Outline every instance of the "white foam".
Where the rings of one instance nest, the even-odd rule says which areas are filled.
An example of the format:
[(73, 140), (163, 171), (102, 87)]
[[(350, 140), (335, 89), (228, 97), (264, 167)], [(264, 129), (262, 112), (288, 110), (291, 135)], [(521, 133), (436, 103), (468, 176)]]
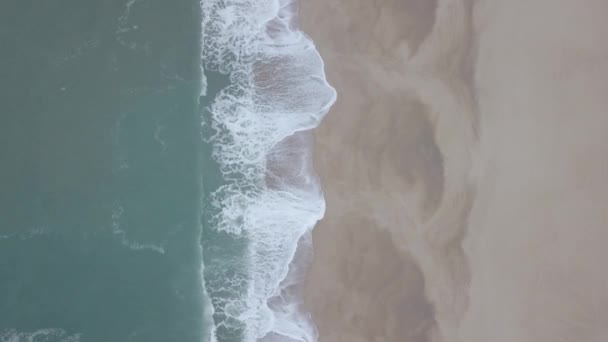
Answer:
[[(211, 114), (210, 126), (213, 132), (210, 141), (213, 145), (212, 157), (216, 160), (227, 183), (212, 194), (212, 202), (218, 213), (214, 218), (215, 228), (230, 234), (244, 236), (249, 240), (247, 265), (248, 289), (243, 297), (223, 302), (223, 311), (233, 320), (245, 325), (245, 341), (255, 341), (263, 338), (268, 341), (316, 341), (316, 331), (305, 314), (301, 313), (295, 297), (284, 297), (269, 304), (269, 300), (280, 295), (300, 238), (311, 230), (324, 213), (325, 203), (316, 178), (312, 172), (310, 153), (310, 141), (295, 133), (311, 129), (317, 126), (335, 100), (336, 92), (326, 81), (323, 63), (311, 40), (295, 27), (296, 9), (293, 2), (280, 0), (202, 0), (201, 5), (203, 16), (203, 68), (228, 74), (232, 83), (218, 94), (208, 109)], [(234, 279), (235, 289), (222, 288), (236, 294), (241, 279)], [(226, 326), (230, 324), (229, 320), (217, 323)], [(231, 286), (229, 279), (224, 286)]]
[(48, 235), (50, 232), (48, 228), (44, 226), (38, 226), (40, 227), (35, 227), (24, 232), (18, 233), (13, 233), (2, 235), (0, 235), (0, 241), (4, 240), (13, 239), (26, 240), (38, 237), (44, 235)]
[(130, 240), (127, 236), (127, 232), (121, 229), (121, 224), (122, 216), (124, 212), (124, 208), (119, 205), (115, 205), (112, 209), (111, 221), (112, 229), (113, 234), (120, 237), (120, 240), (123, 245), (134, 251), (147, 250), (153, 251), (160, 254), (165, 254), (164, 243), (158, 244), (145, 243), (141, 243)]
[(42, 329), (30, 332), (23, 332), (11, 329), (0, 331), (0, 342), (28, 342), (47, 341), (76, 342), (80, 341), (81, 334), (69, 334), (61, 329), (49, 328), (51, 329)]

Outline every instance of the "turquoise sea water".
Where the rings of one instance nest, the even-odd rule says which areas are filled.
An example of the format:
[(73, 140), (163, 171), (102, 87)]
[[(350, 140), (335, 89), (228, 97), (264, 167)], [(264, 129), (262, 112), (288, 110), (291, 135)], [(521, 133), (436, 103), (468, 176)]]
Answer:
[(200, 83), (200, 7), (198, 1), (184, 0), (165, 1), (155, 0), (138, 1), (64, 0), (49, 1), (8, 0), (0, 2), (0, 140), (0, 337), (0, 341), (147, 341), (202, 341), (206, 332), (202, 322), (204, 303), (201, 278), (200, 213), (202, 172), (199, 105)]
[(0, 2), (0, 253), (0, 342), (245, 341), (315, 341), (315, 328), (292, 289), (299, 276), (300, 265), (293, 264), (296, 248), (309, 248), (306, 237), (324, 210), (324, 201), (311, 165), (309, 136), (335, 99), (335, 91), (324, 81), (323, 64), (310, 40), (294, 27), (295, 8), (290, 1), (194, 0), (8, 0)]

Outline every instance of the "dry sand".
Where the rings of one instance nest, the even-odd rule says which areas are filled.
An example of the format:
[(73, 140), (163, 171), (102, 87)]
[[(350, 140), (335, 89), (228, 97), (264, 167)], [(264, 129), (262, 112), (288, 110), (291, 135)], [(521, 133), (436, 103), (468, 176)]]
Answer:
[(608, 90), (608, 2), (601, 0), (436, 0), (300, 0), (302, 28), (313, 38), (325, 61), (329, 80), (338, 89), (338, 101), (315, 134), (315, 167), (320, 174), (327, 203), (326, 215), (313, 232), (315, 256), (304, 287), (305, 301), (319, 329), (319, 342), (397, 341), (530, 342), (558, 341), (593, 342), (608, 341), (608, 272), (603, 264), (608, 256)]

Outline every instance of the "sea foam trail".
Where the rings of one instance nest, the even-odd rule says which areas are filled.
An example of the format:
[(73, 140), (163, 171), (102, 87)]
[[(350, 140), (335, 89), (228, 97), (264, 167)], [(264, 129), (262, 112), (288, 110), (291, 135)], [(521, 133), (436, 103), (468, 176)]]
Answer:
[(49, 341), (76, 342), (80, 342), (81, 334), (69, 334), (65, 331), (61, 329), (42, 329), (30, 332), (23, 332), (12, 329), (0, 330), (0, 342), (26, 342)]
[(214, 210), (213, 224), (215, 229), (246, 240), (245, 257), (245, 291), (240, 289), (243, 285), (242, 274), (219, 283), (207, 284), (211, 292), (239, 294), (234, 298), (213, 301), (215, 310), (222, 313), (216, 317), (216, 325), (227, 329), (240, 327), (244, 341), (316, 341), (316, 330), (306, 315), (300, 312), (297, 298), (285, 291), (297, 277), (289, 269), (299, 242), (324, 214), (325, 206), (323, 196), (311, 166), (310, 148), (312, 144), (305, 131), (317, 126), (336, 99), (336, 92), (326, 81), (323, 62), (310, 39), (296, 28), (297, 7), (293, 1), (273, 0), (202, 0), (201, 5), (203, 17), (202, 28), (202, 62), (205, 70), (220, 72), (229, 76), (230, 85), (220, 91), (209, 107), (212, 151), (212, 157), (218, 162), (225, 184), (211, 195)]

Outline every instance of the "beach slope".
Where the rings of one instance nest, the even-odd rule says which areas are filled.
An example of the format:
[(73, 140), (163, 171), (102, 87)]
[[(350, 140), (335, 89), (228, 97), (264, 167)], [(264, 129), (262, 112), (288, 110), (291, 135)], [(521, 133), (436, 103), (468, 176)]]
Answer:
[(608, 153), (608, 100), (608, 49), (602, 40), (608, 32), (602, 13), (608, 13), (608, 5), (601, 1), (550, 1), (384, 0), (305, 0), (301, 2), (302, 29), (311, 36), (324, 59), (329, 80), (338, 90), (338, 100), (315, 134), (315, 166), (321, 177), (327, 204), (326, 216), (313, 231), (315, 256), (304, 287), (305, 302), (319, 329), (319, 341), (506, 341), (602, 341), (608, 338), (608, 275), (597, 262), (607, 257), (603, 244), (608, 240)]

